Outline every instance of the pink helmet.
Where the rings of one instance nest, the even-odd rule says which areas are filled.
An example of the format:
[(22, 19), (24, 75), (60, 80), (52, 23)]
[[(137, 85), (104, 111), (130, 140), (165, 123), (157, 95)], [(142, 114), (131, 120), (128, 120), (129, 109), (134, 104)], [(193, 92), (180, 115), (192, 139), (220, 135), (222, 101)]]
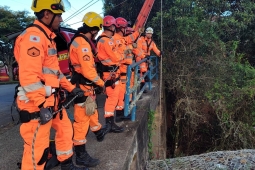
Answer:
[(116, 19), (112, 16), (108, 15), (104, 17), (103, 20), (103, 26), (109, 27), (107, 26), (115, 25), (116, 27)]
[(116, 27), (118, 28), (122, 27), (126, 28), (128, 25), (128, 24), (127, 20), (121, 17), (117, 17), (119, 18), (116, 18)]

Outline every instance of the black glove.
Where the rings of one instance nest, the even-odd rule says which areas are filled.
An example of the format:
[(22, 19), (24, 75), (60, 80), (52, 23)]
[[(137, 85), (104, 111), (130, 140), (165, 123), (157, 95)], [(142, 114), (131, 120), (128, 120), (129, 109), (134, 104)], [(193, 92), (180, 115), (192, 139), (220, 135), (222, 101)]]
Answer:
[(111, 80), (107, 80), (105, 83), (105, 87), (112, 86), (114, 82), (112, 81), (114, 80), (109, 79)]
[(43, 125), (47, 123), (53, 118), (53, 114), (50, 108), (46, 108), (42, 107), (41, 109), (40, 107), (40, 114), (39, 112), (40, 116), (40, 123)]
[(149, 54), (148, 56), (147, 54), (145, 58), (147, 58), (149, 61), (150, 57)]
[(77, 97), (82, 97), (84, 95), (84, 91), (79, 88), (74, 88), (71, 93), (76, 96), (77, 95), (79, 96)]
[(163, 56), (163, 51), (160, 51), (160, 56)]
[(97, 86), (95, 90), (96, 95), (97, 94), (100, 94), (104, 92), (105, 90), (105, 86), (101, 87), (102, 86)]

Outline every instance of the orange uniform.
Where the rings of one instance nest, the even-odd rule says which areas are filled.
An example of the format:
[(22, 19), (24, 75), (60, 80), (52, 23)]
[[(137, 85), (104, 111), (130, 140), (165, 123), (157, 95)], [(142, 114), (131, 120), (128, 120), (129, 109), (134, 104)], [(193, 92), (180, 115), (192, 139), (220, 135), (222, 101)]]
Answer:
[(80, 88), (85, 91), (84, 97), (86, 96), (84, 99), (77, 102), (75, 102), (74, 111), (74, 118), (75, 120), (73, 124), (74, 130), (74, 138), (73, 136), (74, 145), (81, 145), (86, 143), (86, 136), (88, 132), (89, 126), (92, 132), (99, 131), (102, 127), (98, 120), (98, 112), (96, 108), (94, 115), (87, 115), (85, 107), (83, 105), (85, 101), (87, 96), (91, 96), (95, 99), (94, 86), (95, 84), (102, 87), (104, 86), (104, 82), (98, 75), (95, 66), (95, 62), (90, 43), (86, 41), (83, 37), (76, 37), (70, 46), (69, 53), (70, 58), (72, 65), (77, 73), (81, 74), (83, 79), (84, 77), (88, 83), (86, 84), (79, 80), (78, 80)]
[[(57, 55), (56, 43), (52, 40), (57, 36), (52, 31), (43, 24), (37, 20), (35, 20), (34, 24), (38, 25), (44, 30), (47, 35), (45, 35), (42, 31), (35, 27), (30, 27), (24, 31), (16, 40), (14, 51), (15, 58), (19, 65), (20, 84), (25, 93), (27, 100), (23, 100), (18, 96), (17, 101), (18, 107), (21, 111), (25, 111), (32, 115), (40, 110), (38, 106), (44, 102), (44, 107), (50, 107), (55, 106), (55, 110), (57, 110), (56, 105), (58, 101), (54, 94), (50, 94), (46, 99), (46, 93), (45, 86), (57, 89), (61, 86), (65, 89), (70, 92), (75, 88), (65, 77), (60, 70)], [(56, 143), (56, 152), (59, 161), (63, 161), (71, 157), (73, 153), (72, 147), (73, 145), (72, 139), (73, 133), (72, 126), (65, 110), (61, 113), (63, 114), (62, 119), (58, 115), (47, 123), (43, 125), (41, 125), (37, 133), (34, 148), (34, 153), (37, 170), (43, 170), (45, 162), (40, 165), (37, 164), (42, 157), (45, 149), (49, 147), (49, 142), (50, 128), (53, 127), (56, 131), (55, 141)], [(32, 141), (38, 122), (39, 117), (33, 117), (35, 118), (26, 123), (22, 123), (20, 127), (20, 133), (24, 141), (24, 149), (22, 161), (22, 170), (33, 170), (32, 153)]]
[[(124, 53), (125, 54), (125, 58), (124, 59), (121, 63), (120, 68), (120, 91), (119, 96), (118, 103), (116, 107), (116, 110), (123, 110), (124, 106), (124, 95), (126, 91), (126, 82), (127, 76), (126, 78), (127, 70), (127, 66), (131, 64), (132, 64), (133, 57), (131, 45), (130, 47), (128, 44), (132, 44), (139, 35), (139, 32), (134, 32), (134, 33), (125, 37), (124, 37), (119, 34), (115, 34), (113, 37), (115, 43), (117, 47), (117, 49), (120, 53)], [(124, 52), (128, 50), (130, 50), (130, 53), (126, 53)]]
[[(144, 38), (143, 36), (138, 39), (137, 44), (138, 49), (142, 49), (143, 53), (144, 53), (143, 57), (148, 56), (150, 55), (150, 51), (153, 50), (156, 55), (159, 56), (160, 56), (160, 51), (157, 47), (155, 43), (152, 39), (149, 39), (145, 36)], [(147, 63), (143, 62), (142, 64), (141, 62), (140, 68), (140, 72), (147, 72), (147, 67), (148, 67)], [(140, 61), (138, 57), (137, 60), (139, 60)], [(143, 59), (142, 57), (141, 59)]]
[(124, 58), (124, 53), (120, 53), (117, 49), (117, 48), (112, 38), (113, 37), (103, 37), (107, 35), (104, 33), (101, 34), (102, 38), (100, 38), (97, 44), (98, 55), (98, 58), (104, 66), (103, 73), (103, 78), (106, 82), (106, 80), (111, 80), (115, 83), (113, 84), (115, 85), (106, 87), (106, 92), (107, 98), (105, 104), (105, 118), (114, 116), (114, 114), (115, 108), (118, 102), (120, 88), (119, 79), (120, 73), (119, 66), (122, 61)]

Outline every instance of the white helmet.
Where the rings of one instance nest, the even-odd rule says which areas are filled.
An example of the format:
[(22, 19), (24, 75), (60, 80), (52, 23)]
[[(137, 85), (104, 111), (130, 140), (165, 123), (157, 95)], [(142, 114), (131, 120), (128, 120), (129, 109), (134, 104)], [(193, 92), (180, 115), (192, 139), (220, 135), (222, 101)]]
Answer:
[(145, 32), (146, 33), (154, 34), (153, 33), (153, 29), (150, 27), (148, 27)]
[(4, 65), (3, 61), (0, 61), (0, 67), (3, 67)]

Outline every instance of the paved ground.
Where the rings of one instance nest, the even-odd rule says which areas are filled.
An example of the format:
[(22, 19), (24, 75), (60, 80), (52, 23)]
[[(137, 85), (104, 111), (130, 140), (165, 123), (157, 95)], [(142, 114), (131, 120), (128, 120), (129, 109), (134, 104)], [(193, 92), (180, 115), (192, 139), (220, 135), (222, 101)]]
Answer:
[[(10, 84), (6, 85), (0, 85), (0, 127), (3, 128), (3, 127), (9, 125), (9, 127), (12, 120), (10, 112), (12, 103), (13, 102), (14, 92), (15, 86), (18, 84)], [(14, 107), (13, 112), (14, 117), (17, 121), (18, 118), (18, 115)]]
[[(18, 170), (17, 166), (17, 162), (21, 162), (23, 147), (23, 142), (20, 136), (19, 131), (19, 125), (13, 125), (10, 115), (10, 107), (12, 103), (14, 90), (15, 85), (0, 85), (0, 123), (2, 126), (0, 129), (0, 170)], [(131, 122), (122, 122), (117, 125), (125, 126), (125, 132), (120, 134), (108, 133), (103, 142), (97, 142), (95, 136), (92, 132), (89, 132), (87, 139), (88, 141), (86, 145), (89, 154), (93, 157), (99, 158), (101, 163), (96, 168), (89, 168), (92, 170), (120, 170), (127, 155), (127, 149), (132, 142), (131, 140), (132, 138), (131, 136), (135, 134), (135, 131), (131, 128), (134, 124)], [(99, 112), (99, 116), (101, 124), (105, 125), (103, 114), (104, 116), (104, 110), (103, 108), (106, 96), (104, 95), (98, 95), (99, 104), (98, 102)], [(72, 107), (67, 111), (71, 114), (74, 112)], [(54, 130), (52, 130), (51, 136), (54, 136)], [(59, 170), (60, 166), (53, 169), (55, 170)], [(15, 119), (17, 120), (17, 116)]]

